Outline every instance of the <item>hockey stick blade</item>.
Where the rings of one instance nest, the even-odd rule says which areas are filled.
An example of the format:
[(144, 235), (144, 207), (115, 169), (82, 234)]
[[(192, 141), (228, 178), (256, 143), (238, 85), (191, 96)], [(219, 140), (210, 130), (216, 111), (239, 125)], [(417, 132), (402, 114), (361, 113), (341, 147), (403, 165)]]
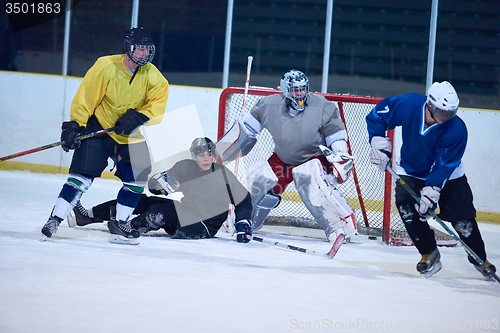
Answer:
[(336, 254), (342, 245), (345, 239), (345, 236), (342, 234), (340, 234), (336, 239), (333, 244), (330, 250), (327, 254), (330, 255), (331, 260)]
[[(296, 251), (315, 256), (324, 257), (322, 258), (332, 259), (335, 255), (338, 250), (339, 247), (335, 242), (329, 252), (325, 254), (319, 253), (315, 251), (287, 244), (270, 240), (255, 236), (252, 236), (252, 240), (271, 245), (280, 247), (291, 250)], [(342, 243), (341, 241), (340, 246)]]
[[(21, 152), (2, 157), (1, 156), (0, 161), (4, 161), (8, 160), (33, 153), (51, 148), (60, 146), (64, 144), (64, 141), (60, 141), (54, 143), (35, 148)], [(117, 127), (113, 127), (111, 128), (102, 130), (91, 133), (83, 136), (77, 137), (76, 136), (75, 140), (82, 140), (114, 131)]]
[[(489, 275), (491, 277), (495, 280), (500, 283), (500, 278), (491, 268), (486, 266), (485, 262), (461, 239), (437, 216), (435, 212), (429, 210), (430, 215), (437, 221), (454, 240), (460, 243), (464, 248), (467, 254), (473, 258)], [(419, 203), (420, 199), (410, 186), (387, 164), (386, 168), (393, 176), (413, 198)]]

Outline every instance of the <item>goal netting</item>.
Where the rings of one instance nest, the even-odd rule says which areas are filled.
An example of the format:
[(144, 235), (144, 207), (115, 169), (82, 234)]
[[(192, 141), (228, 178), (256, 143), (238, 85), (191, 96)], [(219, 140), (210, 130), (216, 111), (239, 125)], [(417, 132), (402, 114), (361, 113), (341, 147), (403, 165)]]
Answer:
[[(347, 129), (350, 154), (355, 157), (352, 175), (347, 181), (342, 184), (338, 185), (338, 189), (346, 199), (355, 213), (359, 232), (373, 236), (380, 236), (385, 243), (392, 245), (412, 245), (412, 241), (406, 232), (404, 225), (394, 204), (394, 189), (395, 185), (389, 172), (382, 173), (369, 162), (370, 147), (366, 128), (365, 117), (371, 110), (380, 98), (330, 94), (319, 94), (336, 104), (340, 111), (342, 119)], [(246, 107), (243, 111), (244, 88), (230, 87), (223, 91), (220, 98), (219, 110), (218, 139), (220, 139), (233, 123), (251, 109), (260, 98), (282, 92), (278, 90), (263, 88), (249, 88), (246, 100)], [(282, 195), (282, 200), (279, 206), (271, 211), (265, 223), (306, 227), (319, 228), (314, 219), (302, 202), (292, 182)], [(238, 170), (237, 175), (245, 184), (245, 170), (258, 161), (267, 160), (271, 155), (274, 149), (274, 142), (269, 132), (265, 128), (257, 137), (257, 143), (249, 154), (232, 162), (228, 165), (229, 169)], [(457, 244), (452, 237), (435, 229), (436, 238), (439, 245), (452, 246)], [(393, 132), (389, 131), (387, 136), (394, 136)]]

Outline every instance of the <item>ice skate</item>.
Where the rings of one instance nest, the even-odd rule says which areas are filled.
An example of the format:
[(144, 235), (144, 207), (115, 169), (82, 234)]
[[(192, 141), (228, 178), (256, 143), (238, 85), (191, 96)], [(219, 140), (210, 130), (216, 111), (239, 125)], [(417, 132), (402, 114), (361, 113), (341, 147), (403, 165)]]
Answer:
[(491, 273), (496, 273), (496, 267), (487, 260), (485, 261), (485, 265), (486, 269), (478, 263), (470, 256), (468, 256), (468, 259), (478, 271), (486, 277), (491, 277)]
[(442, 264), (440, 261), (440, 254), (438, 249), (436, 248), (434, 251), (427, 255), (423, 255), (420, 261), (415, 268), (420, 272), (421, 276), (427, 278), (435, 274), (442, 268)]
[(109, 240), (111, 243), (135, 245), (139, 244), (139, 239), (140, 235), (139, 231), (136, 230), (131, 227), (130, 222), (121, 221), (117, 221), (112, 218), (107, 225), (110, 232)]
[(88, 211), (82, 206), (80, 202), (78, 202), (78, 203), (68, 215), (67, 218), (68, 226), (72, 228), (76, 227), (77, 226), (84, 226), (88, 224), (95, 223), (95, 220), (88, 215)]
[(56, 234), (58, 227), (62, 221), (63, 219), (56, 216), (51, 215), (46, 223), (41, 230), (42, 234), (46, 237), (49, 238), (54, 234)]

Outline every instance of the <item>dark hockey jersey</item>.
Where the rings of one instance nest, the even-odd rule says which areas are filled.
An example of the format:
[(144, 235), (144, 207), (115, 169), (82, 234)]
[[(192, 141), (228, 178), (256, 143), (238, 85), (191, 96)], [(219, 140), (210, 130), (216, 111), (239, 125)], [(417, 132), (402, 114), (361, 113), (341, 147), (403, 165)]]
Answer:
[[(167, 170), (167, 174), (176, 178), (180, 183), (180, 187), (178, 191), (182, 191), (183, 197), (180, 202), (175, 202), (176, 211), (179, 219), (180, 225), (184, 226), (209, 219), (228, 211), (229, 206), (233, 201), (235, 205), (236, 222), (242, 219), (250, 219), (252, 209), (250, 195), (246, 189), (228, 169), (224, 166), (219, 164), (213, 163), (211, 169), (207, 171), (200, 170), (195, 161), (186, 159), (176, 163), (171, 169)], [(215, 227), (220, 228), (220, 225)]]

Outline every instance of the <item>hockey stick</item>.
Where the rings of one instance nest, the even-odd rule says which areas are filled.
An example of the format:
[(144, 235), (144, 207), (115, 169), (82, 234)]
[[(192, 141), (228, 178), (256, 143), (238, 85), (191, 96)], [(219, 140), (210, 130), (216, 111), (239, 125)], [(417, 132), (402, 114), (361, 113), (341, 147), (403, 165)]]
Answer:
[[(66, 142), (62, 141), (61, 141), (46, 145), (32, 149), (17, 153), (6, 156), (0, 158), (0, 161), (4, 161), (18, 157), (26, 155), (51, 148), (63, 145)], [(114, 131), (117, 127), (113, 127), (111, 128), (105, 129), (98, 131), (82, 136), (76, 137), (75, 140), (79, 140), (79, 141), (100, 135), (110, 132)]]
[(332, 259), (336, 254), (343, 242), (343, 237), (338, 238), (332, 246), (329, 252), (325, 254), (319, 253), (315, 251), (283, 243), (265, 239), (256, 236), (252, 236), (252, 240), (257, 241), (263, 243), (272, 245), (300, 252), (315, 256), (324, 257), (322, 258)]
[[(450, 229), (437, 215), (434, 211), (429, 210), (430, 215), (437, 221), (454, 240), (461, 243), (465, 250), (467, 254), (473, 258), (490, 276), (500, 283), (500, 279), (497, 274), (488, 267), (486, 267), (485, 263), (471, 248)], [(410, 186), (388, 165), (385, 167), (405, 189), (419, 204), (420, 199)]]
[[(246, 108), (249, 85), (249, 84), (251, 69), (253, 58), (253, 56), (248, 56), (247, 68), (245, 86), (243, 99), (242, 104), (242, 114), (245, 113)], [(238, 178), (241, 178), (242, 175), (239, 174), (239, 167), (240, 157), (238, 156), (235, 161), (235, 173)]]
[[(248, 56), (247, 68), (245, 85), (244, 94), (242, 104), (242, 109), (241, 113), (243, 114), (246, 108), (249, 85), (252, 61), (253, 61), (253, 56)], [(242, 182), (242, 178), (246, 175), (241, 174), (240, 169), (240, 164), (241, 152), (236, 158), (234, 162), (234, 170), (233, 172), (239, 181)], [(229, 208), (228, 219), (228, 228), (231, 229), (230, 225), (234, 225), (235, 213), (235, 207), (234, 205)], [(232, 145), (226, 149), (226, 151), (230, 149)], [(216, 144), (217, 144), (221, 141), (219, 140)]]

